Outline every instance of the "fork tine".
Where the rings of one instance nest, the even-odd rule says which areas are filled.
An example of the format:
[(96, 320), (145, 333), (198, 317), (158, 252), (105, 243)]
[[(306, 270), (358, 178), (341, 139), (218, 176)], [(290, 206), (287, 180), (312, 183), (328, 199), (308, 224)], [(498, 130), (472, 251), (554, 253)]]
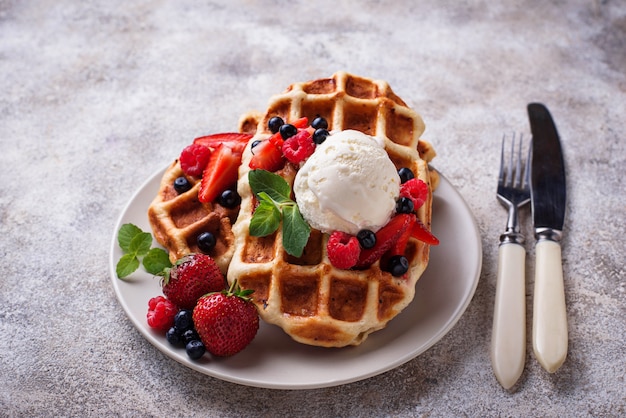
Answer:
[(522, 187), (522, 150), (523, 134), (520, 134), (518, 148), (515, 170), (514, 188), (515, 187), (519, 188)]
[(524, 184), (521, 186), (527, 190), (530, 186), (531, 161), (532, 156), (532, 137), (528, 148), (527, 157), (525, 168)]
[(514, 175), (515, 167), (513, 162), (514, 162), (515, 139), (515, 133), (514, 131), (512, 135), (511, 148), (509, 158), (509, 162), (507, 170), (507, 179), (506, 183), (508, 187), (512, 187), (514, 183)]
[(504, 186), (505, 175), (504, 168), (504, 151), (506, 134), (503, 134), (501, 147), (500, 166), (498, 178), (498, 185), (500, 186)]

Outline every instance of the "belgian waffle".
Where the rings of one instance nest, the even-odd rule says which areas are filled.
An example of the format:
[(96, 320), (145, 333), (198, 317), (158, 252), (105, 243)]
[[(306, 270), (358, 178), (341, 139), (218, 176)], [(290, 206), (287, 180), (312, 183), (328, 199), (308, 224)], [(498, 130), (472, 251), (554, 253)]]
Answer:
[[(172, 262), (188, 254), (201, 251), (198, 246), (196, 237), (203, 232), (210, 232), (216, 237), (216, 244), (207, 254), (211, 256), (225, 275), (234, 251), (234, 236), (232, 232), (232, 226), (236, 219), (240, 208), (227, 208), (216, 202), (208, 203), (199, 202), (198, 195), (201, 179), (185, 175), (177, 158), (166, 170), (160, 182), (160, 187), (148, 210), (149, 221), (156, 240), (167, 249)], [(239, 125), (239, 132), (252, 134), (256, 128), (257, 116), (251, 113), (241, 119)], [(173, 185), (175, 180), (182, 176), (186, 177), (192, 187), (187, 191), (181, 194), (177, 193)]]
[[(249, 224), (254, 211), (255, 200), (248, 181), (249, 162), (252, 157), (251, 145), (254, 141), (267, 139), (271, 135), (266, 123), (274, 116), (279, 116), (286, 121), (293, 121), (304, 116), (311, 120), (318, 116), (326, 118), (330, 131), (353, 129), (369, 135), (384, 138), (386, 151), (397, 168), (408, 167), (421, 179), (429, 185), (431, 191), (426, 202), (417, 213), (420, 220), (430, 228), (432, 192), (438, 179), (435, 171), (429, 171), (428, 162), (436, 155), (430, 143), (419, 139), (425, 128), (421, 117), (407, 106), (386, 83), (339, 72), (328, 78), (293, 84), (284, 93), (274, 96), (270, 101), (267, 111), (260, 117), (250, 115), (250, 120), (258, 120), (257, 131), (244, 152), (239, 174), (238, 191), (242, 199), (239, 216), (233, 227), (235, 249), (227, 275), (229, 282), (238, 281), (241, 287), (254, 290), (252, 297), (265, 321), (279, 326), (296, 341), (316, 346), (335, 347), (360, 344), (371, 333), (382, 328), (413, 300), (416, 283), (427, 266), (429, 255), (429, 246), (413, 238), (408, 242), (406, 255), (410, 266), (407, 275), (396, 277), (381, 269), (378, 261), (364, 270), (343, 270), (333, 267), (326, 252), (327, 234), (313, 229), (302, 257), (296, 258), (286, 253), (282, 246), (282, 232), (280, 228), (272, 235), (260, 238), (249, 235)], [(278, 174), (292, 184), (298, 167), (288, 163)]]

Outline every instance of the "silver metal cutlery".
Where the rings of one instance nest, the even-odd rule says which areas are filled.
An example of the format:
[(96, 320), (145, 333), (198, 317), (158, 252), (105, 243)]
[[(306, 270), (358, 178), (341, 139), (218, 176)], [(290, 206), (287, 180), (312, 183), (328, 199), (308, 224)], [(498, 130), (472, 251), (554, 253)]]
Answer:
[(505, 138), (503, 138), (497, 194), (498, 199), (508, 210), (507, 228), (500, 238), (491, 348), (491, 358), (494, 374), (501, 385), (508, 390), (515, 384), (523, 372), (526, 354), (525, 263), (526, 254), (523, 237), (519, 230), (518, 210), (530, 201), (536, 241), (535, 250), (535, 277), (533, 295), (532, 341), (534, 354), (537, 360), (546, 371), (553, 373), (562, 365), (567, 355), (568, 335), (560, 241), (564, 223), (566, 192), (564, 162), (558, 133), (548, 109), (541, 103), (530, 103), (527, 108), (532, 135), (532, 140), (524, 165), (521, 136), (516, 146), (513, 136), (507, 163), (505, 156)]
[(491, 346), (491, 360), (495, 376), (504, 388), (509, 389), (515, 384), (523, 372), (526, 354), (525, 259), (524, 237), (519, 230), (518, 210), (530, 202), (530, 146), (526, 157), (523, 156), (522, 149), (523, 139), (519, 137), (517, 149), (514, 135), (512, 136), (508, 160), (505, 153), (506, 137), (502, 139), (501, 160), (497, 190), (497, 198), (508, 211), (506, 230), (500, 237), (496, 291)]

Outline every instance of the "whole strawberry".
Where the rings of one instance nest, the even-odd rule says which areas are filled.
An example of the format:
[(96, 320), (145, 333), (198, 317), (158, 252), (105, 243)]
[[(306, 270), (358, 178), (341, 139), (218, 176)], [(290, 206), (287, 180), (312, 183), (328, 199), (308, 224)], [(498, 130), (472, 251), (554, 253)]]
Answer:
[(198, 299), (207, 293), (220, 291), (224, 289), (226, 284), (224, 277), (216, 263), (210, 256), (198, 253), (185, 256), (178, 260), (172, 268), (165, 270), (162, 282), (162, 290), (164, 295), (181, 309), (193, 309)]
[(248, 296), (253, 292), (249, 290), (242, 291), (235, 281), (229, 289), (221, 292), (209, 294), (200, 298), (193, 312), (193, 321), (196, 330), (208, 352), (216, 356), (231, 356), (241, 351), (254, 339), (259, 327), (259, 318), (256, 306), (251, 301)]

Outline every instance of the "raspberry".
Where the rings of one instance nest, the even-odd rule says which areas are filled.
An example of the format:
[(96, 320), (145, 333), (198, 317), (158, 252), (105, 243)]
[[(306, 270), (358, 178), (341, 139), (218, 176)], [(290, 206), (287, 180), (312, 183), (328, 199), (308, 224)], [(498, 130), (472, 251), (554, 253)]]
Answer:
[(211, 149), (205, 146), (193, 143), (182, 150), (180, 157), (180, 162), (182, 170), (187, 176), (200, 177), (208, 163), (211, 153)]
[(315, 150), (315, 144), (312, 139), (310, 132), (304, 129), (299, 131), (296, 135), (289, 137), (284, 143), (282, 147), (282, 152), (287, 160), (295, 164), (302, 162), (312, 154)]
[(162, 296), (158, 296), (150, 299), (148, 303), (149, 309), (147, 315), (147, 322), (150, 327), (160, 331), (165, 332), (174, 325), (174, 319), (179, 310), (174, 303)]
[(414, 178), (407, 181), (401, 185), (400, 192), (400, 197), (406, 197), (412, 200), (414, 205), (414, 210), (418, 210), (422, 206), (426, 200), (428, 196), (429, 189), (427, 184), (419, 178)]
[(327, 245), (327, 252), (331, 264), (337, 268), (344, 269), (348, 269), (354, 267), (358, 262), (360, 254), (360, 245), (357, 237), (351, 235), (340, 231), (335, 231), (329, 237)]

